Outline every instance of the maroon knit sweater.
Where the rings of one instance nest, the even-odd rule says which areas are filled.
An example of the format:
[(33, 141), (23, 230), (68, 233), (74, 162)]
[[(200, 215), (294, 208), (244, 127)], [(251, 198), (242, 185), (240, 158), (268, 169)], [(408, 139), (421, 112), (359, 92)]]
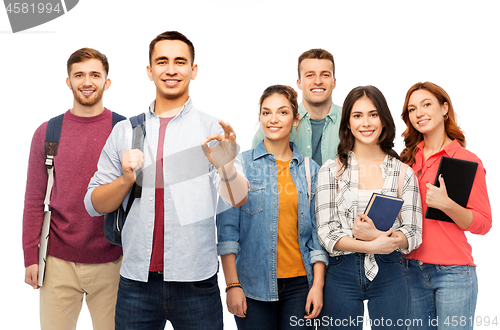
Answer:
[[(120, 247), (108, 243), (104, 236), (104, 216), (91, 218), (85, 210), (84, 199), (89, 181), (96, 171), (99, 157), (102, 149), (112, 129), (112, 112), (106, 108), (102, 114), (92, 117), (81, 117), (73, 115), (69, 110), (65, 113), (61, 133), (58, 152), (54, 159), (54, 182), (50, 204), (52, 215), (48, 254), (67, 261), (92, 264), (111, 262), (117, 260), (123, 252)], [(47, 171), (45, 165), (44, 145), (47, 121), (35, 131), (32, 141), (29, 159), (23, 220), (23, 246), (25, 263), (25, 267), (38, 263), (38, 247), (43, 219), (44, 207), (43, 203), (46, 191), (47, 179)]]

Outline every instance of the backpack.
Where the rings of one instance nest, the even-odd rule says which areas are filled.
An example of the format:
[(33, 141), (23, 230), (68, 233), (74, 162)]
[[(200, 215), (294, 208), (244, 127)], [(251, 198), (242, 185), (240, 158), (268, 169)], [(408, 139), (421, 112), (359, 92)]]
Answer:
[[(50, 198), (53, 185), (54, 173), (54, 158), (57, 154), (64, 115), (64, 113), (52, 118), (48, 121), (44, 144), (44, 152), (46, 156), (45, 163), (48, 176), (46, 193), (44, 201), (45, 209), (43, 222), (40, 239), (39, 258), (39, 270), (38, 285), (41, 286), (43, 285), (48, 247), (48, 242), (50, 229), (51, 215), (51, 211), (49, 210)], [(112, 127), (118, 122), (126, 119), (126, 118), (112, 111)]]
[[(142, 192), (142, 180), (143, 176), (140, 168), (136, 173), (136, 180), (132, 187), (127, 205), (124, 210), (122, 202), (116, 211), (105, 214), (104, 227), (104, 233), (107, 240), (114, 245), (122, 246), (121, 237), (122, 229), (125, 223), (128, 214), (136, 197), (140, 199)], [(136, 116), (129, 118), (133, 131), (133, 149), (143, 150), (144, 139), (146, 134), (145, 123), (145, 114), (143, 113)]]

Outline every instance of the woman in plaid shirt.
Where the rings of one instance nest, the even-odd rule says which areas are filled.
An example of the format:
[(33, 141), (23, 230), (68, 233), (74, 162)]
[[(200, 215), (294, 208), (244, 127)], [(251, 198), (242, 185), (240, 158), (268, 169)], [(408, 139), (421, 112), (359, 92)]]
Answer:
[[(380, 90), (372, 86), (363, 86), (352, 89), (344, 102), (339, 132), (341, 139), (338, 149), (338, 159), (328, 161), (319, 169), (316, 201), (316, 212), (319, 241), (331, 256), (324, 286), (324, 309), (329, 318), (330, 327), (342, 327), (346, 329), (363, 329), (364, 300), (368, 300), (372, 329), (391, 326), (397, 329), (405, 329), (408, 301), (407, 287), (402, 264), (402, 253), (408, 253), (420, 245), (422, 217), (421, 203), (417, 181), (411, 168), (402, 164), (394, 148), (395, 126), (386, 101)], [(402, 209), (392, 228), (384, 232), (377, 229), (370, 218), (361, 213), (365, 208), (373, 192), (397, 197), (400, 172), (405, 177), (400, 194), (404, 200)]]

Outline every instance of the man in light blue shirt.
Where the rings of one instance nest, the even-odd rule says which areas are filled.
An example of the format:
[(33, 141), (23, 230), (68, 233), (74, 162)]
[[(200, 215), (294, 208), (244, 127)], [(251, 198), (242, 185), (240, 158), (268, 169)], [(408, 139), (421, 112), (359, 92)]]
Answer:
[(129, 120), (116, 125), (103, 149), (98, 165), (98, 170), (91, 180), (84, 204), (89, 214), (93, 216), (111, 212), (128, 202), (130, 190), (136, 179), (136, 170), (142, 169), (142, 196), (134, 200), (122, 232), (123, 261), (120, 272), (121, 276), (116, 307), (116, 329), (162, 329), (168, 319), (174, 328), (191, 329), (222, 329), (222, 308), (217, 278), (218, 263), (216, 246), (214, 217), (217, 211), (227, 208), (218, 195), (230, 205), (239, 206), (246, 202), (249, 185), (243, 174), (240, 160), (233, 160), (237, 153), (235, 133), (229, 124), (219, 121), (195, 108), (189, 95), (189, 84), (196, 76), (198, 67), (194, 62), (194, 46), (185, 36), (175, 31), (159, 34), (150, 44), (150, 63), (147, 74), (156, 87), (156, 97), (145, 114), (146, 132), (143, 151), (131, 148), (133, 131)]
[[(299, 106), (300, 123), (296, 129), (292, 129), (292, 133), (290, 138), (298, 147), (303, 156), (311, 157), (321, 166), (326, 160), (336, 158), (338, 145), (340, 140), (338, 134), (342, 108), (334, 104), (332, 100), (332, 92), (336, 85), (335, 72), (335, 67), (333, 55), (327, 51), (322, 49), (312, 49), (303, 53), (298, 60), (298, 75), (297, 86), (302, 92), (302, 102)], [(263, 131), (259, 128), (253, 139), (252, 148), (256, 147), (264, 137)]]

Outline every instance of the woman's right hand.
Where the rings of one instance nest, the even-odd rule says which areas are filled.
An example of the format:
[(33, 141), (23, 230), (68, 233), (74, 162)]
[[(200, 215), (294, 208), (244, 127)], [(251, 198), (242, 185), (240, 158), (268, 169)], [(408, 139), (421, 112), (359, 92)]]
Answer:
[(382, 234), (372, 241), (366, 243), (370, 245), (370, 254), (389, 254), (398, 248), (402, 241), (402, 237), (396, 236), (390, 237), (393, 231), (391, 227), (390, 229)]
[(230, 313), (242, 318), (246, 317), (247, 306), (246, 302), (246, 298), (243, 291), (241, 287), (234, 287), (227, 291), (226, 302), (228, 310)]

